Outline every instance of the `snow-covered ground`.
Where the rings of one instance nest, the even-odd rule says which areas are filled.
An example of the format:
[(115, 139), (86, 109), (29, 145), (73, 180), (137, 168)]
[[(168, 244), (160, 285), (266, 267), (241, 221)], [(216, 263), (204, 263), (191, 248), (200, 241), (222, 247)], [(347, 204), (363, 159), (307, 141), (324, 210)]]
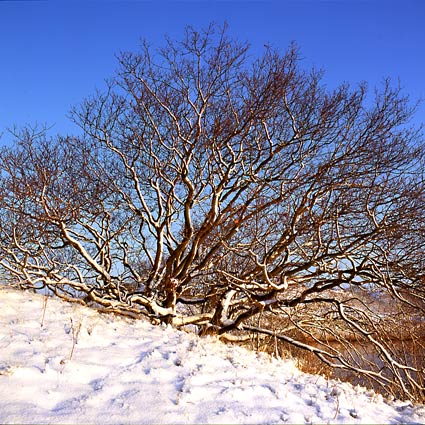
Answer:
[(228, 346), (209, 338), (204, 339), (168, 328), (156, 327), (143, 321), (132, 321), (110, 315), (102, 315), (88, 308), (33, 294), (0, 289), (0, 423), (235, 423), (425, 423), (425, 406), (412, 406), (407, 402), (386, 403), (381, 396), (367, 390), (300, 372), (291, 361), (278, 360), (237, 347)]

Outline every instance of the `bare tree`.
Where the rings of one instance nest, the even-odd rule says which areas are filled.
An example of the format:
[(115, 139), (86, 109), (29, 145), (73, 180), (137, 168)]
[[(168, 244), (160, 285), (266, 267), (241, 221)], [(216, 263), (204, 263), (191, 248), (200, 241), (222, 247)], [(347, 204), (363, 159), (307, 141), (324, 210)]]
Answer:
[[(313, 353), (330, 366), (361, 373), (381, 384), (395, 383), (400, 394), (415, 400), (423, 393), (423, 373), (390, 345), (395, 311), (411, 326), (424, 320), (424, 182), (423, 143), (419, 129), (408, 126), (414, 110), (398, 88), (387, 82), (371, 96), (364, 85), (352, 89), (346, 84), (330, 92), (321, 83), (321, 72), (301, 70), (294, 45), (284, 55), (267, 47), (261, 58), (251, 59), (248, 46), (228, 39), (225, 31), (212, 26), (202, 33), (189, 28), (181, 42), (168, 41), (159, 51), (144, 44), (139, 53), (123, 53), (119, 58), (120, 69), (104, 93), (98, 92), (73, 111), (73, 118), (85, 132), (81, 138), (64, 137), (46, 141), (44, 136), (26, 132), (17, 135), (18, 145), (1, 153), (1, 264), (22, 287), (47, 287), (58, 295), (93, 303), (123, 314), (142, 315), (177, 326), (197, 323), (201, 333), (213, 333), (228, 339), (243, 339), (252, 333), (267, 335)], [(374, 350), (376, 361), (359, 350), (357, 345)], [(381, 306), (391, 300), (395, 310), (385, 315)]]

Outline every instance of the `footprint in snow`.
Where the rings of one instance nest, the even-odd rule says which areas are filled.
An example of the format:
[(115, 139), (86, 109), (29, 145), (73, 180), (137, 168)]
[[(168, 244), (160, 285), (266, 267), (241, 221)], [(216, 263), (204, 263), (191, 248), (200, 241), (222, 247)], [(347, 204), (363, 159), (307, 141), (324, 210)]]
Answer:
[(82, 405), (88, 398), (88, 396), (84, 395), (80, 397), (75, 397), (62, 401), (56, 405), (53, 409), (53, 412), (57, 412), (55, 413), (61, 412), (61, 414), (71, 414), (75, 413), (76, 410), (82, 410)]
[(94, 380), (89, 383), (93, 390), (95, 391), (99, 391), (103, 389), (104, 385), (104, 380), (99, 378)]

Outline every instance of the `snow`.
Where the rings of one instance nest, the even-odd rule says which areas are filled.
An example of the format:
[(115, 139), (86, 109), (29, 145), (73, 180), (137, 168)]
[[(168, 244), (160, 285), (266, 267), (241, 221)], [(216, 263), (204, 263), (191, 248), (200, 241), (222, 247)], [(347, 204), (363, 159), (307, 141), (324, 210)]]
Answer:
[(387, 402), (379, 395), (366, 389), (300, 372), (291, 360), (279, 360), (234, 346), (226, 345), (212, 338), (202, 338), (167, 327), (154, 326), (144, 321), (133, 321), (111, 315), (100, 314), (92, 309), (31, 293), (24, 293), (2, 288), (0, 294), (0, 423), (127, 423), (253, 423), (425, 423), (425, 407), (399, 401)]

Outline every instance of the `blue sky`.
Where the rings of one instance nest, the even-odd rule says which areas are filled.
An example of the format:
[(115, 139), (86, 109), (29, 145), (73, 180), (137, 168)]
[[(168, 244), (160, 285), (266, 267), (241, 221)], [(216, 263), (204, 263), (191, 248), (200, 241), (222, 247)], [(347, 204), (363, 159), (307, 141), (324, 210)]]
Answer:
[[(102, 88), (104, 80), (113, 75), (117, 65), (114, 54), (122, 50), (136, 50), (141, 37), (155, 44), (162, 44), (164, 33), (179, 39), (186, 24), (201, 28), (214, 21), (220, 24), (227, 21), (231, 35), (241, 40), (251, 42), (254, 52), (260, 52), (266, 42), (284, 51), (292, 40), (299, 45), (305, 67), (324, 68), (326, 82), (330, 88), (346, 81), (354, 84), (365, 80), (373, 87), (387, 77), (400, 80), (405, 92), (414, 100), (425, 97), (425, 0), (267, 0), (187, 1), (89, 0), (84, 1), (60, 0), (33, 1), (17, 0), (0, 0), (0, 132), (4, 133), (0, 143), (7, 143), (9, 137), (6, 129), (16, 125), (43, 123), (53, 126), (52, 133), (72, 133), (77, 131), (67, 117), (70, 108), (92, 93), (96, 87)], [(414, 121), (425, 122), (425, 104), (421, 104)]]

